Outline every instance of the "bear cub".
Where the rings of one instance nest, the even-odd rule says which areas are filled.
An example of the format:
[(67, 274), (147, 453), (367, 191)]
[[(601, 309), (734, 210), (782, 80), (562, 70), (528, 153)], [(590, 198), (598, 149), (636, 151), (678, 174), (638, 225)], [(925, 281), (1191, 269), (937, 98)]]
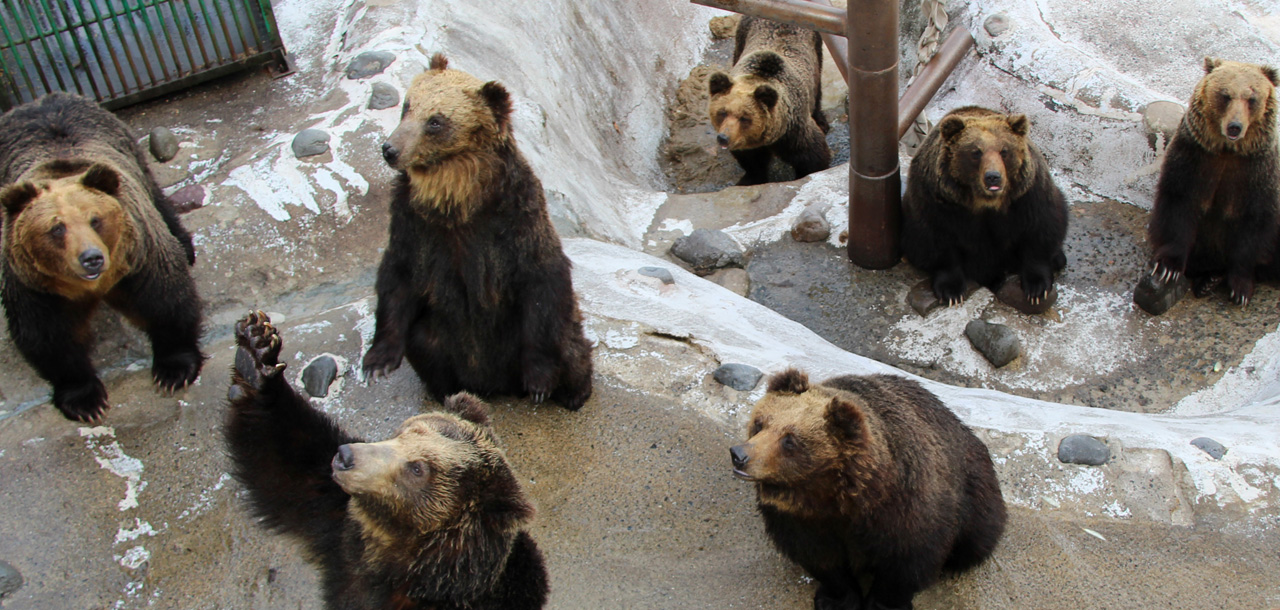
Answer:
[(774, 545), (818, 581), (814, 610), (911, 608), (914, 595), (936, 581), (942, 570), (961, 571), (978, 565), (992, 553), (1005, 527), (1006, 509), (987, 448), (937, 397), (912, 380), (895, 376), (839, 376), (812, 387), (804, 373), (791, 369), (770, 378), (766, 395), (754, 406), (747, 443), (730, 448), (735, 476), (755, 483), (759, 509)]
[(53, 403), (68, 419), (97, 423), (109, 408), (108, 394), (90, 359), (93, 338), (89, 320), (103, 300), (148, 334), (153, 351), (152, 378), (160, 390), (169, 393), (188, 385), (197, 379), (205, 359), (199, 349), (202, 306), (189, 268), (196, 260), (192, 240), (149, 170), (147, 159), (127, 125), (88, 99), (64, 93), (53, 93), (0, 116), (0, 184), (9, 185), (0, 192), (0, 205), (3, 209), (3, 288), (0, 294), (14, 346), (53, 389)]
[(510, 96), (504, 87), (447, 67), (447, 59), (436, 53), (427, 71), (416, 77), (406, 95), (401, 122), (381, 148), (386, 162), (398, 172), (390, 207), (389, 243), (377, 272), (376, 332), (362, 364), (366, 376), (387, 375), (406, 357), (436, 400), (462, 390), (483, 394), (527, 394), (537, 403), (548, 397), (575, 411), (590, 397), (592, 386), (591, 344), (585, 339), (567, 257), (549, 218), (541, 184), (518, 149), (512, 132)]
[(1163, 287), (1186, 274), (1198, 296), (1206, 296), (1224, 274), (1232, 301), (1245, 306), (1253, 296), (1256, 273), (1276, 278), (1274, 258), (1280, 220), (1280, 151), (1276, 130), (1277, 101), (1275, 88), (1280, 79), (1274, 67), (1205, 58), (1204, 75), (1194, 90), (1188, 109), (1167, 148), (1148, 227), (1148, 237), (1154, 251), (1149, 271)]
[(774, 156), (793, 167), (796, 179), (830, 167), (831, 154), (824, 137), (830, 127), (821, 109), (822, 42), (818, 33), (765, 19), (743, 16), (738, 26), (731, 73), (715, 72), (708, 78), (709, 112), (719, 145), (728, 149), (745, 172), (737, 185), (752, 185), (768, 182), (769, 165)]
[(298, 394), (281, 374), (287, 365), (279, 361), (282, 339), (265, 314), (257, 311), (236, 324), (237, 349), (228, 396), (230, 405), (225, 434), (236, 478), (247, 488), (252, 512), (269, 528), (302, 541), (308, 557), (320, 569), (325, 607), (332, 610), (521, 610), (543, 608), (549, 588), (541, 552), (525, 529), (534, 513), (499, 445), (484, 403), (467, 393), (455, 394), (444, 401), (443, 410), (406, 419), (392, 439), (368, 444), (353, 437)]
[(1007, 115), (972, 106), (951, 111), (927, 136), (910, 164), (907, 189), (903, 198), (902, 248), (907, 261), (931, 275), (933, 293), (943, 304), (954, 305), (963, 301), (967, 282), (971, 280), (995, 292), (1011, 273), (1019, 273), (1023, 297), (1033, 306), (1039, 306), (1049, 297), (1055, 274), (1065, 268), (1066, 260), (1062, 247), (1068, 226), (1068, 212), (1065, 198), (1052, 179), (1046, 159), (1028, 137), (1029, 121), (1025, 115)]

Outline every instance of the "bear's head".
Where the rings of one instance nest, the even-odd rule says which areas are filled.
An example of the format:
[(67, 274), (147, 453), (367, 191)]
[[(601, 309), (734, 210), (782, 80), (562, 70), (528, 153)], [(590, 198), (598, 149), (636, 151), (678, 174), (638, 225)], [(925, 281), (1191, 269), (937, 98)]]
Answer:
[(796, 514), (822, 514), (831, 503), (840, 501), (841, 492), (848, 489), (845, 480), (850, 474), (845, 467), (851, 459), (865, 451), (871, 436), (857, 397), (821, 385), (811, 387), (806, 374), (794, 369), (789, 369), (770, 378), (767, 393), (754, 407), (750, 422), (747, 442), (730, 448), (735, 477), (756, 483), (759, 502), (781, 511)]
[(132, 223), (118, 198), (121, 189), (120, 175), (108, 165), (66, 161), (55, 161), (43, 165), (36, 173), (40, 178), (18, 182), (0, 191), (0, 204), (3, 208), (6, 253), (19, 276), (30, 283), (73, 300), (91, 296), (101, 296), (129, 271), (125, 250), (132, 238)]
[(1275, 89), (1280, 80), (1274, 67), (1228, 61), (1209, 57), (1204, 60), (1205, 75), (1197, 86), (1192, 103), (1193, 129), (1198, 127), (1200, 142), (1211, 150), (1219, 148), (1245, 152), (1255, 151), (1270, 144), (1274, 134), (1277, 104)]
[(1008, 202), (1023, 195), (1031, 184), (1030, 175), (1032, 168), (1028, 137), (1029, 119), (1023, 114), (1005, 115), (995, 113), (955, 114), (946, 116), (938, 127), (943, 149), (943, 159), (945, 175), (955, 184), (969, 191), (969, 202), (975, 211), (986, 209), (1003, 209)]
[(460, 393), (445, 399), (443, 411), (414, 416), (403, 423), (393, 437), (382, 442), (342, 444), (332, 461), (333, 479), (351, 498), (351, 516), (359, 523), (367, 540), (386, 547), (403, 548), (404, 542), (442, 530), (475, 528), (512, 533), (533, 517), (534, 509), (524, 496), (493, 431), (485, 404), (470, 394)]
[(781, 56), (771, 51), (760, 51), (747, 56), (739, 62), (740, 74), (734, 78), (725, 72), (715, 71), (708, 77), (709, 112), (720, 146), (732, 150), (747, 150), (771, 144), (779, 138), (785, 130), (784, 119), (787, 115), (786, 102), (780, 95), (775, 80), (785, 68), (785, 62)]

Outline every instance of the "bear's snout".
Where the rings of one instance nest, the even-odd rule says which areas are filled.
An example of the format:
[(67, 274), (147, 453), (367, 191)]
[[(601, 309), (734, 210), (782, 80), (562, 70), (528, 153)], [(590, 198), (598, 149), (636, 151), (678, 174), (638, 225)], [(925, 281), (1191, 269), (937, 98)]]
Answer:
[(399, 159), (400, 151), (388, 141), (383, 143), (381, 147), (383, 157), (388, 164), (394, 167)]
[(353, 469), (355, 465), (355, 457), (350, 445), (344, 444), (339, 447), (337, 453), (334, 457), (332, 462), (332, 466), (335, 471), (345, 471)]
[(91, 248), (84, 251), (79, 255), (78, 259), (81, 266), (85, 272), (85, 279), (95, 279), (99, 276), (103, 269), (105, 264), (105, 256), (101, 250), (97, 248)]
[(734, 469), (735, 476), (746, 479), (750, 478), (745, 471), (747, 464), (750, 459), (746, 444), (730, 447), (731, 459)]
[(723, 133), (718, 133), (716, 139), (717, 143), (723, 148), (727, 148), (730, 143), (730, 139), (728, 135)]
[(988, 191), (997, 191), (1001, 189), (1003, 184), (1003, 176), (1001, 172), (993, 170), (989, 170), (983, 174), (983, 182)]
[(1242, 123), (1238, 121), (1232, 121), (1228, 123), (1226, 130), (1226, 136), (1232, 140), (1236, 140), (1240, 138), (1244, 130), (1244, 127)]

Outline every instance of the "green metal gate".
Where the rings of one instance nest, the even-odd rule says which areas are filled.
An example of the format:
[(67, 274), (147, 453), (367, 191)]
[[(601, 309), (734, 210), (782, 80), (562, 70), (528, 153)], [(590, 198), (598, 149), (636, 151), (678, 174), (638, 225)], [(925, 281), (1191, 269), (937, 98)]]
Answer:
[(285, 51), (269, 0), (0, 0), (0, 108), (6, 110), (55, 90), (79, 93), (113, 109), (176, 91), (202, 81), (268, 63), (279, 73), (289, 72)]

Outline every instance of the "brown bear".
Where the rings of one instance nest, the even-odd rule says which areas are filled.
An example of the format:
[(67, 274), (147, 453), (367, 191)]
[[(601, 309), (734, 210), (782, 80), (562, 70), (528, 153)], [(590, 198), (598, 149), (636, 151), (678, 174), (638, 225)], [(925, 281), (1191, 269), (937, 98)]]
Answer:
[(933, 291), (938, 299), (949, 306), (962, 302), (970, 279), (995, 292), (1011, 273), (1019, 274), (1024, 298), (1035, 307), (1045, 300), (1053, 286), (1054, 274), (1064, 268), (1067, 261), (1062, 248), (1068, 225), (1068, 209), (1063, 194), (1053, 182), (1047, 160), (1028, 137), (1029, 121), (1024, 114), (1007, 115), (972, 105), (952, 111), (928, 134), (910, 165), (907, 188), (903, 199), (902, 248), (907, 261), (931, 275)]
[(252, 512), (266, 527), (300, 540), (309, 559), (320, 569), (325, 607), (334, 610), (528, 610), (542, 608), (549, 592), (542, 554), (525, 528), (535, 514), (500, 446), (484, 403), (465, 392), (446, 398), (442, 411), (415, 416), (404, 422), (391, 439), (369, 444), (351, 436), (294, 390), (282, 374), (286, 365), (279, 361), (282, 339), (266, 315), (257, 311), (236, 324), (237, 349), (228, 396), (231, 405), (224, 430), (236, 478), (247, 488)]
[(914, 595), (934, 582), (943, 570), (960, 571), (977, 565), (992, 553), (1005, 528), (1006, 510), (987, 447), (934, 396), (913, 380), (895, 376), (840, 376), (811, 387), (805, 374), (793, 369), (771, 377), (766, 395), (754, 406), (747, 443), (730, 448), (735, 475), (756, 484), (759, 511), (774, 545), (818, 581), (814, 609), (911, 608)]
[(753, 185), (769, 182), (769, 166), (773, 156), (792, 166), (796, 179), (829, 168), (832, 156), (824, 138), (829, 126), (821, 108), (822, 41), (818, 33), (765, 19), (743, 16), (739, 24), (735, 40), (734, 65), (730, 73), (715, 71), (708, 77), (709, 111), (719, 146), (728, 149), (745, 172), (737, 185)]
[(384, 158), (399, 173), (392, 198), (389, 242), (377, 274), (376, 334), (362, 362), (366, 376), (388, 375), (406, 357), (436, 400), (463, 390), (485, 395), (526, 393), (537, 403), (549, 397), (572, 411), (581, 407), (592, 393), (591, 344), (585, 339), (570, 272), (571, 267), (549, 218), (541, 184), (517, 148), (512, 132), (510, 95), (500, 84), (447, 68), (447, 59), (436, 53), (428, 70), (415, 78), (407, 94), (400, 124), (382, 146)]
[(1280, 221), (1280, 157), (1276, 129), (1277, 103), (1275, 88), (1280, 80), (1274, 67), (1205, 58), (1205, 74), (1194, 91), (1188, 110), (1166, 149), (1147, 234), (1154, 250), (1150, 273), (1165, 286), (1185, 273), (1198, 295), (1204, 296), (1224, 273), (1233, 302), (1245, 306), (1254, 294), (1255, 273), (1272, 262)]
[(169, 393), (195, 381), (205, 360), (198, 347), (201, 330), (201, 304), (189, 268), (195, 261), (193, 241), (151, 174), (145, 156), (127, 126), (92, 101), (69, 94), (54, 93), (0, 116), (0, 183), (8, 185), (0, 194), (3, 211), (3, 289), (0, 293), (13, 342), (22, 355), (53, 388), (53, 403), (68, 419), (97, 422), (109, 407), (108, 395), (90, 360), (92, 333), (88, 323), (99, 302), (105, 301), (148, 334), (153, 350), (152, 378), (160, 389)]

